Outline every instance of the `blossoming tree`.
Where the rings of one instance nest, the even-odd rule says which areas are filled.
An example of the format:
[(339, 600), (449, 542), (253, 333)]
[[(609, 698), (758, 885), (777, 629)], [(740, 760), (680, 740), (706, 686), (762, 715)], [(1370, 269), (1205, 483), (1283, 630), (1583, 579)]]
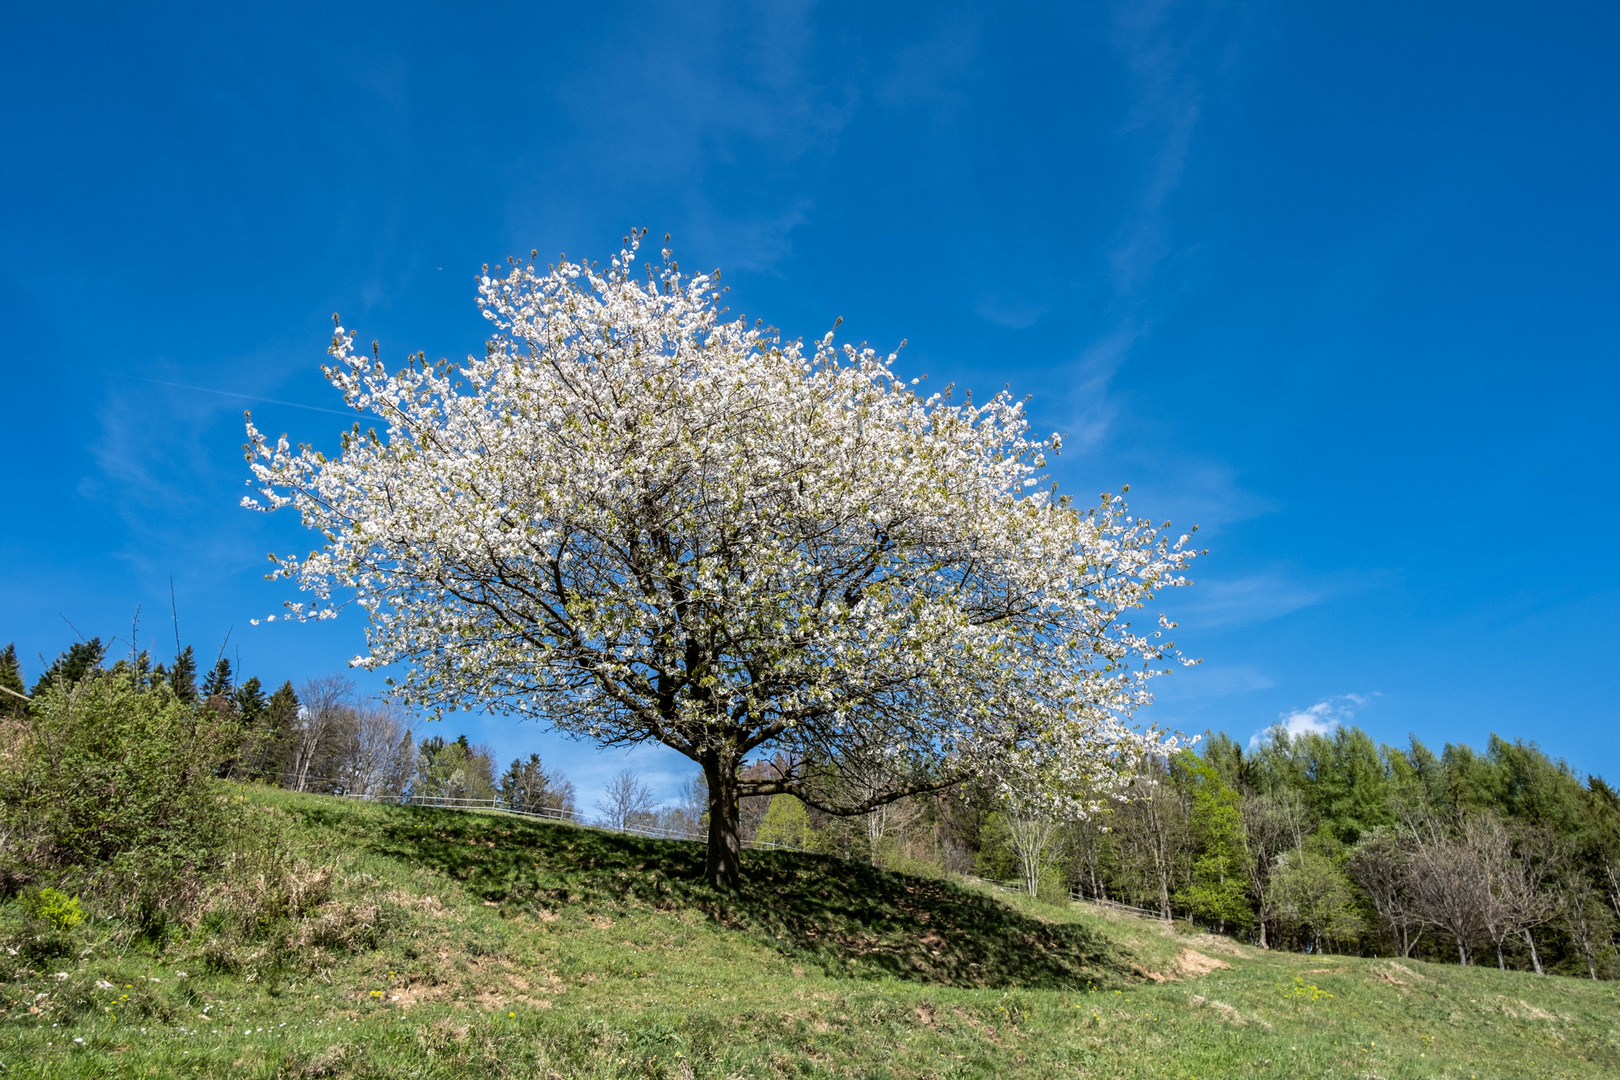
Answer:
[[(970, 777), (1041, 791), (1051, 813), (1079, 812), (1113, 787), (1122, 764), (1165, 743), (1128, 723), (1173, 648), (1123, 620), (1162, 587), (1183, 584), (1188, 544), (1130, 516), (1117, 496), (1081, 512), (1038, 477), (1059, 439), (1031, 439), (1021, 405), (1004, 393), (983, 404), (922, 396), (873, 351), (835, 346), (832, 333), (809, 347), (724, 316), (712, 276), (684, 276), (665, 250), (661, 265), (636, 273), (638, 236), (608, 266), (520, 264), (481, 280), (479, 306), (496, 328), (483, 356), (455, 366), (416, 355), (398, 371), (353, 350), (353, 334), (338, 325), (326, 374), (357, 412), (376, 417), (377, 427), (345, 433), (338, 456), (268, 439), (248, 422), (248, 457), (266, 510), (292, 506), (323, 539), (318, 551), (275, 561), (314, 601), (288, 603), (291, 619), (331, 618), (346, 595), (368, 612), (368, 651), (355, 666), (404, 665), (397, 691), (420, 706), (494, 708), (612, 746), (661, 741), (701, 766), (711, 799), (706, 876), (719, 886), (738, 884), (739, 797), (790, 793), (827, 812), (850, 815)], [(774, 762), (769, 776), (739, 776), (749, 759)]]

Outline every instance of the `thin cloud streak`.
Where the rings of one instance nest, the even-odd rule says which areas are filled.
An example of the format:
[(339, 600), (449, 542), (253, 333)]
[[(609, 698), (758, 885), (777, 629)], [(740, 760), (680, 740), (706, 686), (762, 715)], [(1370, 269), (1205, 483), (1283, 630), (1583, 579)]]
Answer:
[(271, 404), (348, 417), (356, 415), (354, 410), (338, 410), (235, 392), (118, 373), (116, 377), (167, 387), (217, 395), (266, 404)]

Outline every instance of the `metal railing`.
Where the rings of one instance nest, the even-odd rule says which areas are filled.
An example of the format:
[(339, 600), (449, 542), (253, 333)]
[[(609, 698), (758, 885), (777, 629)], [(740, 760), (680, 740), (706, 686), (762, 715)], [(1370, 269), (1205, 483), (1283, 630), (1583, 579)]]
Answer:
[[(543, 806), (532, 810), (517, 808), (499, 799), (474, 799), (408, 794), (379, 795), (356, 793), (348, 793), (338, 797), (400, 805), (500, 813), (652, 838), (705, 844), (707, 837), (693, 830), (674, 829), (625, 822), (618, 826), (591, 821), (579, 812)], [(742, 842), (741, 847), (758, 850), (784, 850), (805, 853), (815, 853), (808, 849), (795, 845), (750, 840)]]
[(1079, 888), (1071, 888), (1070, 893), (1071, 900), (1076, 903), (1084, 903), (1161, 922), (1168, 922), (1160, 912), (1130, 905), (1104, 898), (1087, 897)]
[[(1159, 912), (1122, 903), (1104, 898), (1087, 897), (1079, 887), (1071, 887), (1068, 892), (1071, 903), (1086, 904), (1162, 922), (1167, 921)], [(979, 880), (997, 890), (1027, 895), (1027, 884), (1021, 881), (983, 878)]]

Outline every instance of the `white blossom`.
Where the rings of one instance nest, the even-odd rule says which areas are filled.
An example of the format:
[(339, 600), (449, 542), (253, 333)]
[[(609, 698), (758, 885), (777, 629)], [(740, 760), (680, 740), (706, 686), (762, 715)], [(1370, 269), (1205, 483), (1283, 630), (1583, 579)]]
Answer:
[[(1061, 439), (1031, 437), (1022, 404), (1004, 392), (983, 403), (923, 395), (893, 372), (895, 358), (823, 338), (809, 346), (724, 315), (713, 276), (684, 276), (669, 256), (637, 277), (638, 239), (630, 239), (609, 266), (512, 264), (505, 276), (484, 273), (478, 304), (495, 329), (483, 356), (429, 364), (420, 353), (396, 371), (354, 349), (354, 334), (338, 324), (325, 374), (360, 415), (334, 458), (249, 429), (248, 457), (262, 495), (245, 506), (296, 509), (322, 542), (310, 555), (271, 557), (315, 601), (287, 604), (292, 620), (329, 618), (348, 594), (369, 616), (363, 668), (404, 664), (400, 694), (430, 708), (493, 708), (617, 745), (657, 739), (703, 764), (717, 798), (791, 790), (835, 810), (837, 777), (889, 776), (875, 799), (973, 774), (1027, 803), (1035, 790), (1049, 813), (1080, 814), (1114, 785), (1122, 763), (1175, 745), (1131, 726), (1152, 678), (1179, 657), (1158, 629), (1139, 635), (1125, 620), (1163, 588), (1185, 584), (1190, 544), (1130, 516), (1116, 495), (1082, 512), (1040, 474)], [(742, 761), (767, 754), (784, 764), (776, 781), (736, 781)]]

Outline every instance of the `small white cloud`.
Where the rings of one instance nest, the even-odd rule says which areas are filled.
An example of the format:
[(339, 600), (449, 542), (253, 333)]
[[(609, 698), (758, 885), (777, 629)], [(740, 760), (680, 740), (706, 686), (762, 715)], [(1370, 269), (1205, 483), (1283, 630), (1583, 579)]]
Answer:
[(1248, 743), (1251, 749), (1259, 747), (1271, 731), (1282, 728), (1291, 738), (1311, 734), (1327, 735), (1354, 717), (1356, 708), (1364, 705), (1379, 694), (1375, 692), (1370, 694), (1351, 693), (1324, 699), (1306, 708), (1280, 713), (1277, 722), (1269, 728), (1254, 733)]
[(1327, 734), (1337, 727), (1340, 721), (1335, 708), (1330, 702), (1324, 701), (1315, 704), (1307, 708), (1282, 715), (1278, 723), (1292, 735), (1315, 734)]

